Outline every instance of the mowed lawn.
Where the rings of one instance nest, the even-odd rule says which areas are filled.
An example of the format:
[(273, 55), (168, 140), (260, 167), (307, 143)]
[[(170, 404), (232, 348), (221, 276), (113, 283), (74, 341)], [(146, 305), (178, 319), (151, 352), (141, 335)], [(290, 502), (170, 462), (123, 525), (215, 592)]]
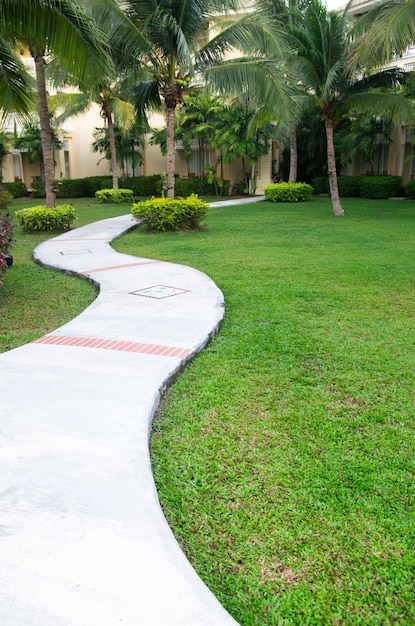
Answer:
[[(152, 450), (155, 477), (165, 514), (192, 564), (219, 599), (242, 626), (323, 624), (332, 625), (415, 625), (415, 253), (415, 201), (344, 200), (345, 218), (333, 218), (329, 198), (314, 198), (305, 204), (261, 204), (212, 209), (203, 232), (154, 235), (138, 230), (118, 240), (113, 247), (124, 252), (191, 265), (207, 273), (225, 293), (226, 317), (220, 333), (181, 375), (168, 395), (153, 429)], [(0, 290), (0, 351), (18, 345), (63, 323), (89, 303), (96, 293), (87, 282), (35, 266), (29, 258), (34, 245), (49, 235), (25, 235), (18, 229), (14, 265)], [(73, 201), (81, 216), (78, 224), (129, 211), (128, 205), (100, 207), (93, 200)]]
[(329, 199), (316, 198), (300, 205), (265, 203), (211, 210), (204, 232), (150, 235), (140, 229), (117, 241), (115, 247), (124, 252), (191, 265), (207, 273), (225, 293), (226, 317), (221, 332), (183, 374), (169, 393), (153, 431), (152, 455), (157, 486), (166, 517), (196, 570), (241, 625), (318, 624), (415, 624), (415, 202), (408, 201), (344, 200), (345, 218), (333, 218)]

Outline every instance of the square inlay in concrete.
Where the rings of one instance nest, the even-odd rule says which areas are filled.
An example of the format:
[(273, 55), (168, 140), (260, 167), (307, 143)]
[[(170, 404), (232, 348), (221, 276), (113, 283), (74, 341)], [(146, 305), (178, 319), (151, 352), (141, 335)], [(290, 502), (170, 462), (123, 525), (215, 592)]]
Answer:
[(157, 299), (161, 299), (183, 294), (184, 293), (190, 292), (190, 290), (168, 286), (162, 285), (156, 285), (150, 287), (131, 292), (129, 293), (132, 295), (142, 296)]

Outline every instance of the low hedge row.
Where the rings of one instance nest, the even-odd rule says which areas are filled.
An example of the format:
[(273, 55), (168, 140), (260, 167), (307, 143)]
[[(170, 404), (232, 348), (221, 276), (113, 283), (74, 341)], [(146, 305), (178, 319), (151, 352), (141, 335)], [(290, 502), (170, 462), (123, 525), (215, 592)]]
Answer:
[(410, 180), (404, 184), (404, 188), (405, 194), (408, 198), (415, 199), (415, 179)]
[[(55, 181), (56, 197), (61, 198), (95, 197), (96, 191), (112, 187), (112, 176), (95, 176), (86, 178), (74, 179), (61, 179)], [(134, 196), (152, 196), (157, 194), (156, 187), (156, 183), (161, 179), (160, 175), (154, 175), (150, 176), (138, 176), (133, 178), (119, 179), (119, 186), (125, 189), (131, 189)], [(43, 181), (33, 181), (31, 186), (33, 198), (45, 198), (45, 187)]]
[[(405, 194), (406, 184), (404, 187), (400, 176), (387, 175), (373, 176), (352, 176), (338, 175), (338, 183), (339, 193), (341, 197), (362, 197), (368, 199), (385, 199), (396, 196)], [(329, 182), (327, 177), (317, 177), (312, 180), (312, 185), (315, 194), (325, 193), (329, 193)]]
[(72, 222), (76, 220), (78, 216), (74, 207), (70, 205), (61, 205), (54, 208), (48, 208), (44, 206), (40, 206), (25, 208), (15, 212), (16, 217), (19, 223), (26, 232), (47, 231), (64, 231), (70, 228)]
[(267, 200), (274, 202), (301, 202), (309, 200), (313, 192), (313, 188), (309, 184), (303, 183), (295, 183), (284, 182), (267, 185), (264, 188), (264, 194)]
[(133, 202), (133, 191), (130, 189), (126, 189), (120, 188), (118, 189), (105, 189), (97, 190), (95, 194), (96, 197), (100, 203), (113, 203), (117, 204), (125, 202)]
[(27, 195), (27, 190), (25, 184), (22, 182), (17, 181), (13, 182), (10, 182), (2, 183), (2, 185), (14, 198), (23, 197)]
[(186, 198), (177, 198), (173, 199), (165, 198), (155, 198), (134, 204), (131, 211), (133, 216), (144, 221), (150, 230), (159, 232), (185, 230), (195, 230), (199, 228), (203, 219), (206, 217), (209, 207), (207, 203), (199, 199), (199, 196), (193, 194)]

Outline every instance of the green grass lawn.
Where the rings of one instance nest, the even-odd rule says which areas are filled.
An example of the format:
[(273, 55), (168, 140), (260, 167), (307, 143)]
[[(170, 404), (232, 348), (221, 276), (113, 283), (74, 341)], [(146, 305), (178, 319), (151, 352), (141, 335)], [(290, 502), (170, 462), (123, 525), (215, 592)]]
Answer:
[[(170, 392), (155, 425), (152, 440), (154, 473), (165, 514), (192, 564), (219, 599), (242, 626), (323, 624), (332, 625), (415, 625), (415, 459), (414, 450), (415, 330), (415, 202), (343, 199), (346, 217), (333, 218), (329, 198), (317, 198), (300, 205), (258, 204), (212, 209), (203, 232), (151, 235), (139, 230), (118, 239), (114, 247), (122, 252), (187, 264), (206, 272), (224, 292), (227, 312), (222, 330), (205, 351), (184, 371)], [(0, 336), (16, 327), (19, 338), (52, 328), (93, 298), (95, 291), (88, 283), (39, 268), (30, 262), (31, 249), (44, 237), (17, 232), (16, 261), (0, 291)], [(128, 205), (103, 207), (87, 200), (74, 202), (84, 222), (129, 211)], [(27, 294), (37, 283), (40, 296), (29, 317), (26, 312)], [(61, 278), (73, 282), (73, 291), (62, 296)], [(49, 306), (53, 300), (54, 319), (49, 319)]]
[[(12, 349), (35, 339), (60, 326), (85, 309), (96, 297), (96, 289), (90, 282), (62, 273), (52, 272), (34, 263), (32, 257), (33, 249), (43, 241), (51, 237), (53, 233), (26, 234), (17, 226), (15, 233), (15, 243), (12, 250), (14, 261), (13, 267), (7, 272), (5, 282), (0, 288), (0, 352)], [(60, 200), (58, 204), (72, 203), (77, 209), (79, 218), (74, 226), (79, 226), (100, 219), (128, 213), (132, 205), (101, 205), (93, 198), (88, 199)], [(23, 207), (41, 205), (44, 200), (16, 199), (9, 209), (10, 214)]]
[(275, 205), (267, 203), (211, 210), (206, 230), (196, 234), (149, 235), (137, 230), (115, 242), (120, 251), (187, 264), (206, 272), (222, 288), (226, 302), (226, 320), (218, 336), (178, 379), (155, 425), (152, 441), (154, 471), (165, 514), (194, 567), (233, 616), (244, 626), (288, 624), (415, 624), (415, 456), (414, 452), (415, 400), (415, 203), (407, 201), (344, 200), (345, 218), (333, 218), (329, 199), (314, 198), (309, 204)]

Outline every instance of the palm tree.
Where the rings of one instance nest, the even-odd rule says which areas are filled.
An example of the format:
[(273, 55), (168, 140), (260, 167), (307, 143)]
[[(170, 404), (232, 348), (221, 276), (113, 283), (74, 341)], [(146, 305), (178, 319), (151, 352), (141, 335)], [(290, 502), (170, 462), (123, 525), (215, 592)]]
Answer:
[[(168, 0), (127, 0), (121, 4), (124, 11), (120, 10), (115, 0), (107, 0), (108, 12), (101, 11), (102, 25), (113, 33), (114, 47), (119, 50), (120, 66), (131, 77), (136, 68), (135, 86), (131, 89), (138, 113), (142, 115), (163, 106), (166, 116), (167, 197), (174, 197), (175, 150), (174, 141), (175, 110), (182, 105), (189, 87), (196, 79), (200, 81), (206, 67), (211, 67), (209, 79), (220, 91), (233, 87), (235, 91), (242, 89), (241, 75), (246, 86), (257, 73), (252, 68), (257, 59), (248, 59), (236, 68), (235, 63), (220, 64), (220, 60), (229, 49), (243, 50), (248, 44), (263, 42), (266, 38), (266, 25), (258, 20), (257, 15), (246, 15), (242, 20), (223, 21), (224, 9), (238, 9), (237, 0), (225, 2), (218, 0), (186, 0), (182, 2), (172, 2)], [(210, 38), (209, 25), (215, 23), (215, 35)], [(118, 18), (114, 17), (118, 9)], [(268, 71), (266, 78), (271, 78)]]
[[(87, 80), (78, 85), (82, 93), (59, 93), (49, 100), (55, 109), (61, 111), (57, 118), (59, 123), (69, 118), (86, 112), (94, 103), (98, 104), (101, 116), (104, 120), (107, 131), (109, 146), (109, 158), (111, 166), (113, 189), (117, 189), (119, 176), (118, 168), (117, 145), (115, 134), (115, 127), (127, 132), (134, 126), (134, 106), (125, 99), (115, 78), (111, 81), (108, 69), (107, 76), (89, 76)], [(76, 82), (66, 74), (63, 80), (70, 83)]]
[[(327, 163), (330, 191), (334, 214), (340, 216), (344, 214), (340, 200), (337, 181), (336, 158), (334, 143), (334, 130), (341, 117), (353, 111), (357, 112), (386, 113), (400, 119), (401, 123), (408, 123), (413, 114), (410, 103), (402, 96), (393, 94), (390, 88), (397, 84), (406, 82), (404, 74), (395, 68), (376, 71), (370, 74), (364, 74), (358, 66), (350, 73), (353, 50), (351, 23), (345, 10), (343, 13), (329, 12), (320, 0), (311, 0), (303, 10), (301, 22), (293, 27), (291, 40), (296, 50), (296, 72), (307, 91), (307, 96), (314, 102), (325, 125), (327, 148)], [(390, 90), (379, 92), (379, 87), (388, 87)]]
[[(300, 22), (302, 18), (301, 10), (306, 6), (307, 2), (304, 0), (258, 0), (259, 4), (272, 19), (283, 27), (289, 36), (294, 26)], [(298, 106), (292, 108), (292, 116), (280, 126), (280, 135), (286, 137), (288, 136), (290, 148), (290, 163), (288, 181), (292, 183), (297, 182), (298, 160), (297, 129), (297, 124), (300, 112)], [(293, 60), (295, 53), (294, 47), (290, 51)], [(291, 57), (287, 54), (286, 62), (288, 66)]]
[(249, 102), (237, 101), (224, 108), (220, 114), (221, 125), (217, 127), (214, 136), (211, 141), (211, 145), (223, 152), (223, 161), (229, 163), (240, 157), (242, 168), (242, 178), (245, 194), (255, 194), (257, 183), (257, 167), (259, 158), (269, 152), (270, 140), (275, 132), (275, 128), (270, 122), (264, 121), (259, 117), (256, 107), (252, 107)]
[(104, 39), (103, 34), (99, 32), (92, 18), (80, 3), (72, 0), (22, 0), (18, 2), (10, 0), (0, 0), (0, 11), (3, 15), (1, 23), (4, 30), (6, 23), (9, 34), (27, 46), (34, 61), (37, 86), (37, 100), (40, 123), (45, 175), (46, 203), (48, 207), (55, 206), (56, 198), (53, 188), (54, 174), (53, 151), (51, 143), (50, 119), (47, 100), (47, 91), (45, 75), (46, 59), (53, 55), (58, 58), (62, 65), (71, 68), (72, 73), (82, 78), (89, 63), (93, 65), (96, 73), (102, 72), (106, 57), (106, 53), (102, 43)]
[[(140, 140), (143, 134), (143, 129), (136, 124), (128, 129), (122, 128), (116, 125), (113, 126), (114, 143), (115, 143), (117, 163), (122, 172), (123, 178), (125, 178), (128, 163), (130, 162), (134, 178), (135, 168), (143, 163), (142, 155), (139, 149), (141, 142)], [(94, 129), (94, 141), (92, 145), (93, 152), (98, 152), (104, 155), (102, 158), (112, 161), (112, 156), (113, 152), (110, 140), (109, 126)]]

